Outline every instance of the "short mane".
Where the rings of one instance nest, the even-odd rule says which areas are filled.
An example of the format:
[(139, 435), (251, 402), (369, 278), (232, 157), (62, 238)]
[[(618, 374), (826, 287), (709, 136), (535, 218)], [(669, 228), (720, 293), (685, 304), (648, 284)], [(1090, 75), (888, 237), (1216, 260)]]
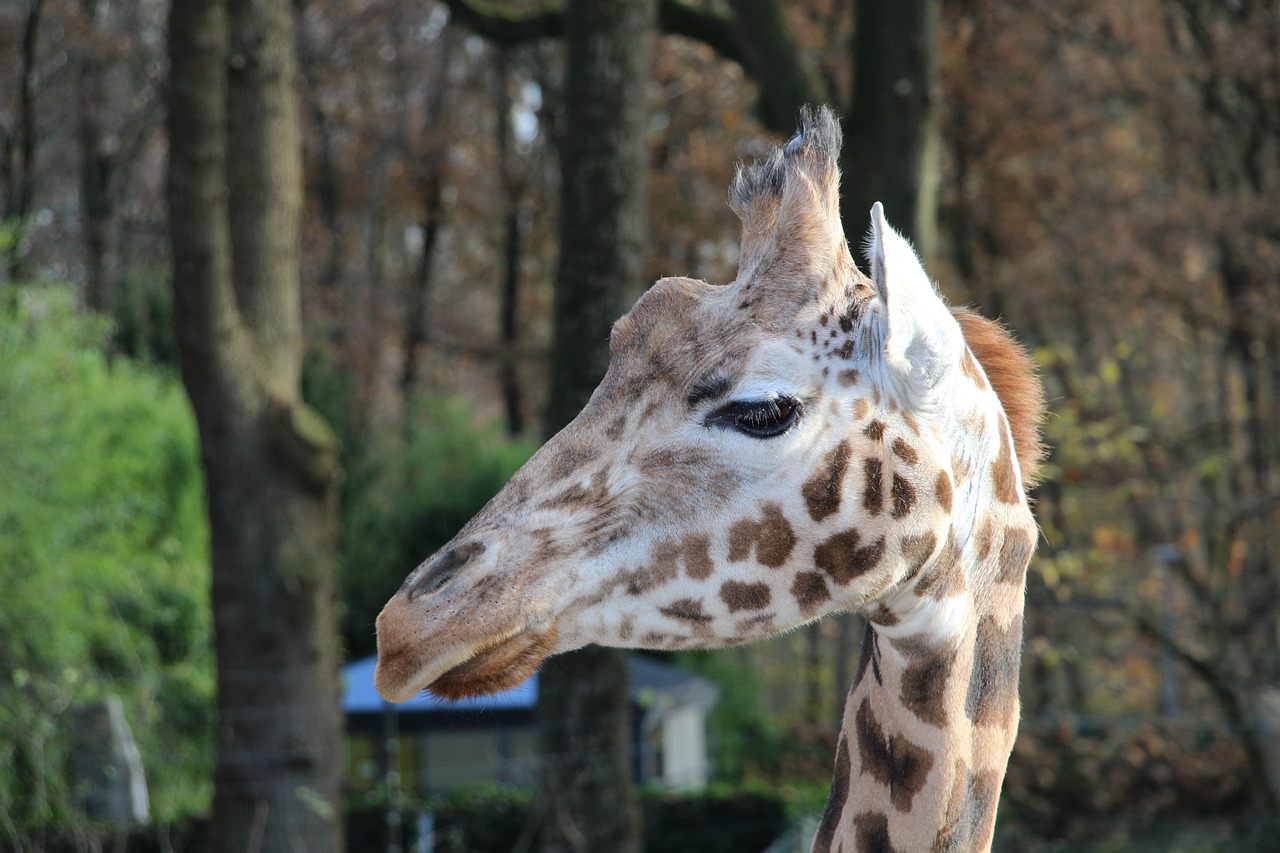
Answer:
[(984, 370), (1002, 404), (1008, 418), (1025, 488), (1030, 489), (1038, 482), (1040, 465), (1047, 452), (1041, 438), (1041, 429), (1046, 410), (1044, 391), (1032, 360), (1024, 347), (1001, 325), (964, 308), (953, 308), (952, 312), (959, 324), (966, 342)]

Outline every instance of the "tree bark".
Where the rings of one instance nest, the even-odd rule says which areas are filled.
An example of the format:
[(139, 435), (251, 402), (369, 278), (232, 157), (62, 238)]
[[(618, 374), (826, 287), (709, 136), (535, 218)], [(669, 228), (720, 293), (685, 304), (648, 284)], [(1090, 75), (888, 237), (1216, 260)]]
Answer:
[[(108, 263), (109, 233), (113, 216), (110, 194), (112, 157), (103, 151), (101, 114), (107, 102), (104, 65), (96, 55), (96, 45), (91, 44), (77, 60), (77, 101), (80, 162), (80, 190), (79, 209), (85, 256), (83, 288), (79, 300), (83, 308), (95, 312), (106, 311), (108, 299)], [(95, 32), (100, 0), (81, 0), (80, 7), (90, 31)]]
[(46, 0), (31, 0), (23, 22), (18, 113), (14, 134), (4, 138), (2, 167), (5, 184), (5, 201), (0, 224), (11, 224), (15, 229), (8, 246), (4, 247), (6, 273), (10, 287), (27, 277), (23, 253), (24, 232), (35, 197), (35, 165), (38, 141), (35, 104), (37, 75), (36, 66), (40, 26)]
[(842, 220), (851, 239), (866, 231), (869, 210), (875, 201), (882, 201), (889, 221), (913, 241), (918, 252), (927, 263), (937, 247), (937, 189), (939, 181), (941, 142), (937, 105), (940, 94), (938, 43), (940, 0), (906, 0), (900, 3), (858, 2), (855, 34), (854, 101), (844, 123), (845, 145), (842, 160)]
[(524, 433), (523, 394), (517, 368), (518, 309), (522, 244), (520, 227), (524, 193), (524, 182), (511, 141), (510, 112), (512, 105), (508, 90), (508, 73), (507, 48), (501, 45), (497, 50), (495, 94), (497, 113), (496, 139), (499, 155), (502, 193), (505, 205), (504, 218), (504, 258), (500, 308), (500, 328), (501, 358), (499, 373), (508, 434), (516, 438)]
[[(338, 800), (342, 749), (334, 591), (338, 470), (335, 439), (321, 418), (300, 400), (301, 348), (297, 275), (299, 147), (290, 23), (286, 2), (254, 4), (175, 0), (170, 20), (169, 163), (168, 189), (174, 270), (174, 319), (183, 376), (199, 425), (210, 521), (218, 707), (211, 850), (340, 850), (343, 842)], [(228, 110), (231, 93), (240, 103)]]
[(576, 416), (603, 376), (608, 364), (608, 330), (642, 289), (645, 230), (646, 145), (647, 118), (645, 84), (651, 72), (655, 7), (652, 0), (593, 2), (581, 0), (568, 5), (564, 133), (560, 141), (561, 177), (560, 261), (555, 299), (551, 386), (546, 431), (552, 435)]
[[(646, 84), (650, 76), (657, 7), (655, 0), (571, 0), (565, 15), (568, 61), (566, 75), (564, 133), (561, 142), (561, 251), (555, 300), (551, 387), (546, 420), (547, 434), (555, 433), (578, 413), (602, 377), (608, 364), (608, 329), (642, 287), (645, 229), (646, 145)], [(621, 651), (589, 648), (555, 661), (541, 675), (539, 709), (544, 751), (542, 793), (546, 815), (541, 850), (637, 853), (641, 848), (640, 812), (634, 787), (625, 656)]]
[(789, 133), (794, 129), (800, 107), (828, 102), (832, 98), (814, 72), (804, 61), (803, 52), (795, 41), (779, 0), (731, 0), (730, 5), (734, 13), (734, 30), (743, 53), (742, 67), (756, 83), (760, 93), (759, 111), (765, 124), (783, 133)]

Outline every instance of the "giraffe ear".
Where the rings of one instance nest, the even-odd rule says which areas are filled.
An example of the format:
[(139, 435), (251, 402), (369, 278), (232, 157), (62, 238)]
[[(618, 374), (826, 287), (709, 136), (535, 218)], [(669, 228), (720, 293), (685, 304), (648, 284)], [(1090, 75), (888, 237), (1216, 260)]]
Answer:
[(871, 225), (866, 244), (866, 256), (879, 298), (884, 307), (885, 354), (889, 362), (915, 392), (926, 393), (933, 389), (951, 366), (957, 363), (964, 344), (959, 326), (936, 291), (909, 242), (887, 224), (881, 202), (876, 202), (871, 209)]

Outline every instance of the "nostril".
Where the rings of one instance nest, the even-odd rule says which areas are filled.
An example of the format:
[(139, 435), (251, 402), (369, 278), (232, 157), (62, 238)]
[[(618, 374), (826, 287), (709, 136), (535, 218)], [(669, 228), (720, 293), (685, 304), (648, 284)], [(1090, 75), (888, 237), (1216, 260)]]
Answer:
[(447, 550), (437, 555), (412, 573), (402, 586), (401, 590), (411, 601), (421, 595), (427, 595), (435, 593), (455, 577), (459, 569), (472, 559), (485, 551), (485, 545), (477, 540)]

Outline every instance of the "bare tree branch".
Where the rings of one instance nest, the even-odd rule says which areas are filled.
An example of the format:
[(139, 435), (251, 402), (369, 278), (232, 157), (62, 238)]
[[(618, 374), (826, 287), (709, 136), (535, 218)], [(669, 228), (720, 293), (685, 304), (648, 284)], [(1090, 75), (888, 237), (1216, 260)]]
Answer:
[[(515, 45), (543, 38), (558, 38), (564, 35), (564, 11), (562, 6), (556, 5), (532, 12), (511, 10), (498, 3), (481, 0), (442, 0), (449, 9), (454, 21), (489, 40), (506, 45)], [(720, 57), (747, 67), (746, 57), (741, 45), (735, 19), (731, 16), (696, 7), (680, 0), (660, 0), (658, 23), (661, 33), (686, 37), (711, 47)], [(753, 66), (750, 70), (754, 78), (759, 68)], [(774, 0), (763, 0), (765, 5), (775, 5)], [(786, 119), (789, 123), (793, 116), (788, 115)]]

